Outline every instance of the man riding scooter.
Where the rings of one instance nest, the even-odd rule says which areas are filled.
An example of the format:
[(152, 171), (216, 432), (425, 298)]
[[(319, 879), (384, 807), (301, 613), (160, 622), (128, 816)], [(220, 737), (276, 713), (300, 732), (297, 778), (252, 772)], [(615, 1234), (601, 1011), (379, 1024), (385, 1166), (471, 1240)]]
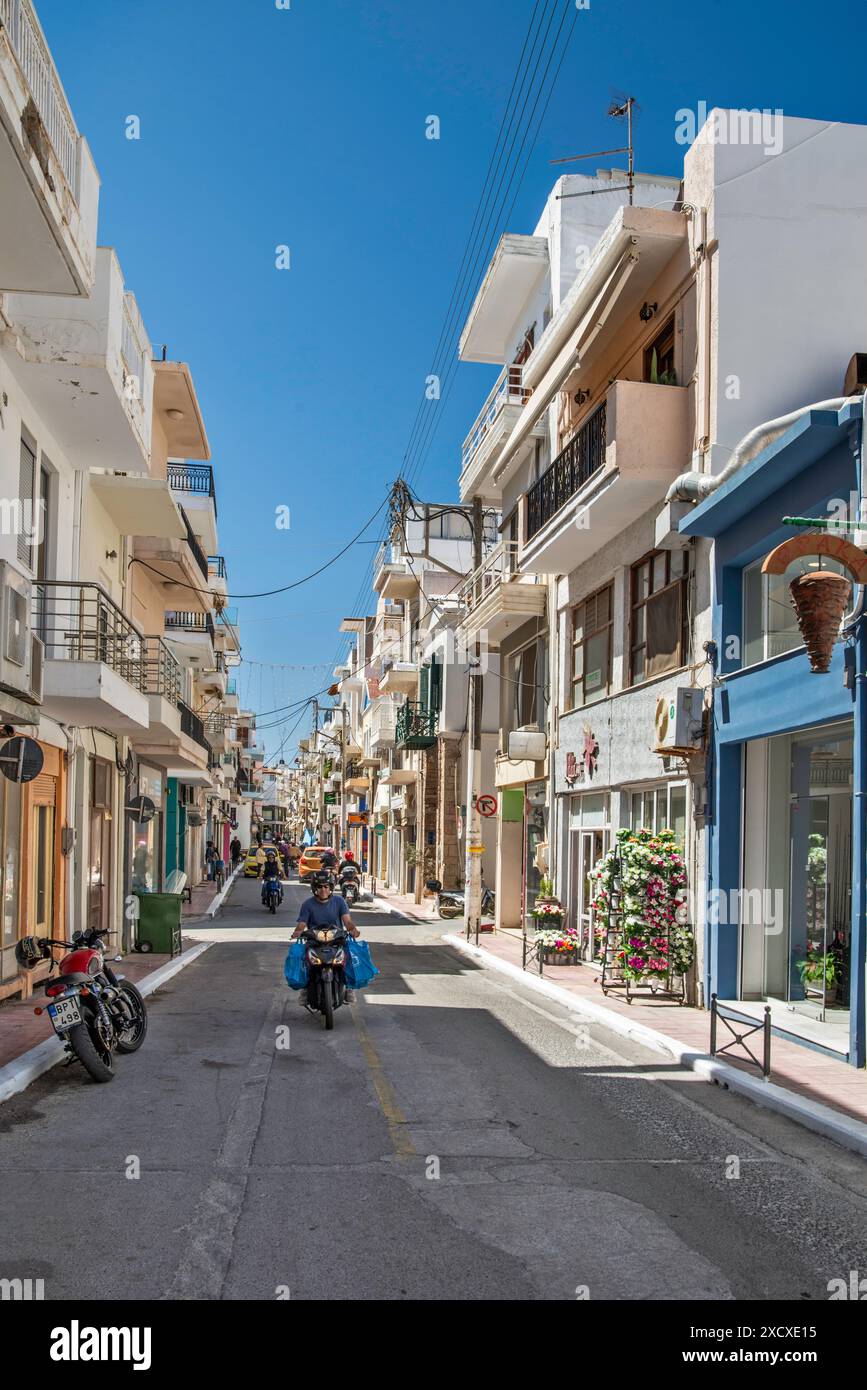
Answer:
[[(313, 893), (302, 905), (299, 911), (299, 919), (291, 939), (296, 940), (310, 927), (320, 929), (342, 925), (348, 934), (355, 938), (361, 937), (360, 930), (353, 924), (347, 903), (342, 896), (333, 893), (330, 877), (327, 873), (320, 871), (313, 876), (311, 883)], [(299, 1002), (304, 1008), (307, 1004), (307, 990), (302, 988), (299, 995)], [(354, 1003), (354, 991), (347, 989), (345, 993), (345, 1002)]]
[(262, 903), (267, 906), (268, 885), (269, 881), (276, 880), (280, 893), (280, 901), (282, 901), (281, 872), (276, 853), (272, 848), (266, 852), (265, 861), (262, 871)]

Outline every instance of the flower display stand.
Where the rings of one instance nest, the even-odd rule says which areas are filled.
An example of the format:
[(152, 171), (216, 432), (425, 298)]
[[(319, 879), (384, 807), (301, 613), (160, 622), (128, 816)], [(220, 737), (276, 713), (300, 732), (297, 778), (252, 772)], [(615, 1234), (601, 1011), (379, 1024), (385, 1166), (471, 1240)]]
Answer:
[(683, 900), (686, 878), (682, 859), (671, 831), (619, 830), (615, 844), (594, 871), (598, 886), (594, 904), (594, 926), (597, 916), (605, 931), (601, 978), (597, 977), (606, 996), (612, 990), (623, 990), (628, 1003), (639, 997), (684, 1004), (686, 996), (686, 974), (693, 960), (694, 940), (691, 930), (682, 919), (686, 911)]

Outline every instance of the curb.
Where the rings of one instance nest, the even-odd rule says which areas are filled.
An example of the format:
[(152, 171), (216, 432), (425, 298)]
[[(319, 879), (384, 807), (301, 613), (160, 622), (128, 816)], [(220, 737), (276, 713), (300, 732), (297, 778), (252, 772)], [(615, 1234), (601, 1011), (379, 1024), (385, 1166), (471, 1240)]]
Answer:
[(543, 978), (529, 974), (511, 963), (454, 935), (445, 934), (442, 939), (454, 948), (489, 968), (504, 974), (589, 1020), (601, 1023), (613, 1032), (673, 1056), (682, 1066), (731, 1091), (745, 1096), (759, 1105), (776, 1112), (854, 1152), (867, 1156), (867, 1124), (847, 1116), (823, 1104), (798, 1095), (775, 1083), (754, 1077), (705, 1053), (698, 1052), (658, 1031), (639, 1023), (634, 1023), (592, 1001), (578, 1000), (567, 991)]
[(243, 867), (243, 858), (237, 867), (226, 881), (223, 887), (209, 905), (204, 917), (213, 919), (221, 910), (238, 876), (242, 871)]
[[(0, 1068), (0, 1104), (27, 1088), (31, 1083), (66, 1057), (64, 1044), (55, 1036), (50, 1036), (41, 1043), (29, 1049)], [(198, 944), (135, 983), (143, 997), (147, 997), (192, 962), (214, 943), (208, 942)]]

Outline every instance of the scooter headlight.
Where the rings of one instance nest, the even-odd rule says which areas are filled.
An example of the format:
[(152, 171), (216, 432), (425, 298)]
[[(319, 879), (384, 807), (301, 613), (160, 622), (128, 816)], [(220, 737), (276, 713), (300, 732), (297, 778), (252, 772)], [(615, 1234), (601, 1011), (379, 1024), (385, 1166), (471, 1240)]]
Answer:
[(314, 951), (308, 948), (308, 961), (313, 964), (320, 965), (321, 961)]

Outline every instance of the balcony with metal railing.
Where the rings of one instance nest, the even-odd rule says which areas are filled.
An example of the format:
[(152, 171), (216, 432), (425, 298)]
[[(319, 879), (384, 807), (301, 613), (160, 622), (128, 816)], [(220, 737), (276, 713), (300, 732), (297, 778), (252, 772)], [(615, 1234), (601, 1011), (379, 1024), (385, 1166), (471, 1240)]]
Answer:
[(482, 564), (466, 580), (458, 593), (464, 610), (461, 625), (465, 638), (471, 640), (484, 633), (487, 642), (496, 647), (514, 630), (530, 618), (543, 616), (546, 604), (546, 590), (535, 575), (521, 573), (519, 557), (520, 547), (516, 541), (503, 541), (486, 556)]
[(144, 689), (147, 666), (147, 640), (100, 584), (80, 581), (42, 581), (34, 586), (32, 627), (45, 644), (43, 712), (65, 724), (106, 728), (114, 732), (132, 733), (149, 727), (149, 705)]
[(689, 388), (640, 381), (616, 380), (609, 387), (604, 400), (591, 409), (553, 463), (524, 498), (525, 538), (520, 560), (522, 572), (536, 574), (566, 574), (597, 553), (664, 498), (669, 483), (689, 466), (691, 439), (688, 415)]
[(396, 743), (399, 748), (410, 750), (419, 750), (428, 748), (436, 743), (438, 715), (421, 702), (408, 700), (397, 710), (396, 731)]
[(99, 180), (87, 146), (77, 128), (56, 67), (31, 0), (0, 0), (0, 138), (10, 146), (11, 158), (3, 157), (3, 216), (0, 220), (0, 263), (4, 289), (59, 295), (88, 295), (93, 288), (99, 187)]
[(178, 501), (188, 514), (191, 524), (207, 555), (217, 552), (217, 507), (214, 472), (210, 463), (175, 461), (170, 460), (167, 465), (167, 480)]
[[(459, 483), (461, 501), (471, 500), (477, 493), (493, 496), (498, 492), (491, 487), (488, 476), (493, 463), (517, 422), (524, 404), (531, 394), (531, 390), (523, 384), (522, 366), (511, 364), (504, 368), (494, 385), (463, 445), (462, 452), (462, 468)], [(547, 427), (544, 415), (531, 432), (530, 438), (542, 437)]]

